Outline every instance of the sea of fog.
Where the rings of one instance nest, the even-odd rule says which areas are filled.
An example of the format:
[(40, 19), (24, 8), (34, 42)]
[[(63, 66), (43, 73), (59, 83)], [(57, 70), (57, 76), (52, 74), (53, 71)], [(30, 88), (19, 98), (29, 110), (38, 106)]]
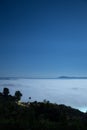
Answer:
[(13, 96), (16, 90), (20, 90), (23, 95), (21, 100), (24, 101), (29, 101), (29, 97), (31, 97), (31, 101), (43, 101), (45, 99), (50, 101), (51, 102), (59, 104), (65, 104), (65, 105), (73, 107), (78, 109), (84, 112), (87, 110), (87, 79), (64, 79), (66, 80), (62, 79), (18, 79), (14, 80), (10, 79), (12, 80), (0, 80), (0, 92), (2, 92), (4, 87), (8, 87), (10, 91), (10, 92)]

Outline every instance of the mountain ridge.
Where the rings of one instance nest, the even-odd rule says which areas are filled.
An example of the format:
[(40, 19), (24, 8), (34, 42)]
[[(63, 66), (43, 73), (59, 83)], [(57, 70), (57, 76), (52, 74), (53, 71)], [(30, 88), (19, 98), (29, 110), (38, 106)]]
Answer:
[(87, 79), (87, 77), (83, 77), (73, 76), (61, 76), (57, 78), (60, 79)]
[(74, 76), (61, 76), (52, 78), (48, 77), (44, 78), (46, 77), (0, 77), (0, 80), (10, 80), (13, 79), (11, 80), (24, 79), (87, 79), (87, 77), (83, 76), (84, 77), (80, 76), (82, 77)]

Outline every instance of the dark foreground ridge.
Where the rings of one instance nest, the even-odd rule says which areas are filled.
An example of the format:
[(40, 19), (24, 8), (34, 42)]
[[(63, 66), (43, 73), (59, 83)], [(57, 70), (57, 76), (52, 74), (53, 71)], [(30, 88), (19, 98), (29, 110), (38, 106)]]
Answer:
[[(87, 130), (87, 114), (79, 111), (80, 110), (74, 109), (73, 108), (63, 105), (53, 104), (48, 101), (44, 100), (43, 102), (36, 102), (38, 101), (24, 103), (19, 101), (20, 100), (22, 95), (20, 91), (16, 91), (14, 95), (15, 96), (13, 96), (9, 94), (9, 90), (8, 88), (4, 88), (2, 93), (0, 93), (0, 130), (13, 130), (11, 129), (18, 130), (66, 130)], [(31, 98), (32, 97), (29, 97), (29, 101)]]

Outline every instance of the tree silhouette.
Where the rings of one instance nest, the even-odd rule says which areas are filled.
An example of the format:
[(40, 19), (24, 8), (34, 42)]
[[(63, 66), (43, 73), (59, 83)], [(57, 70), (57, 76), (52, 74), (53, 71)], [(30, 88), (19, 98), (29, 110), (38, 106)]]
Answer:
[(3, 94), (4, 96), (8, 96), (9, 92), (9, 89), (8, 88), (4, 88), (3, 90)]
[(22, 93), (20, 91), (16, 91), (15, 93), (15, 97), (16, 101), (19, 101), (21, 99)]

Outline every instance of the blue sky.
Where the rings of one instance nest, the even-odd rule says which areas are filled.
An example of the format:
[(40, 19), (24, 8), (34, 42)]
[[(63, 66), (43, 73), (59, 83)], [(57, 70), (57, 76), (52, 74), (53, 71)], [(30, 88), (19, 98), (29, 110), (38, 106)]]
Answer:
[(85, 0), (2, 0), (4, 1), (0, 1), (0, 76), (19, 76), (42, 77), (56, 77), (61, 75), (80, 76), (87, 76), (87, 1)]

